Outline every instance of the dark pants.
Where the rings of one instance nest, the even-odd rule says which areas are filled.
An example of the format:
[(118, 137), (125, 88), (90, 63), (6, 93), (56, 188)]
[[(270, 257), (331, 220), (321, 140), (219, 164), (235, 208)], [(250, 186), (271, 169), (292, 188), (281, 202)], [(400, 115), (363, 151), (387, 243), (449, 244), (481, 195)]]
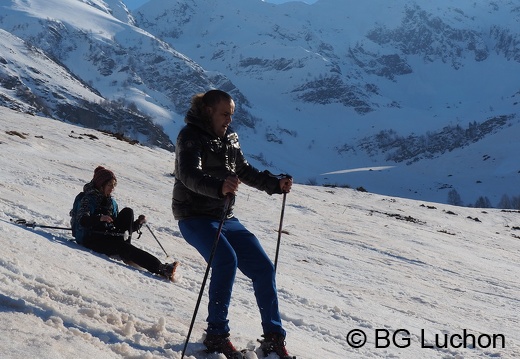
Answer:
[[(222, 228), (221, 236), (211, 266), (212, 270), (209, 288), (208, 321), (207, 334), (223, 334), (229, 332), (228, 311), (237, 268), (252, 281), (254, 292), (261, 317), (264, 333), (280, 333), (285, 335), (279, 311), (274, 267), (255, 235), (250, 232), (236, 218), (227, 219)], [(179, 220), (178, 224), (182, 234), (186, 241), (198, 250), (201, 255), (207, 260), (209, 259), (219, 224), (219, 220), (203, 217)]]
[[(151, 254), (132, 245), (129, 240), (125, 241), (123, 236), (118, 236), (106, 235), (99, 231), (94, 230), (94, 233), (90, 235), (85, 239), (84, 246), (96, 252), (111, 256), (118, 255), (124, 261), (132, 262), (144, 268), (153, 273), (160, 274), (161, 261)], [(133, 231), (134, 214), (132, 208), (123, 208), (113, 222), (115, 230), (110, 233), (123, 233), (127, 230), (130, 235)]]

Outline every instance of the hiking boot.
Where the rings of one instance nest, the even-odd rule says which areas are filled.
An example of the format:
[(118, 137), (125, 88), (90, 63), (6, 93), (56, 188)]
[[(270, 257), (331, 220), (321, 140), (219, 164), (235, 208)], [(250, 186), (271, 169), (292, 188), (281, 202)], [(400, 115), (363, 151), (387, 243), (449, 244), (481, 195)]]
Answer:
[(178, 262), (173, 262), (175, 263), (168, 263), (162, 264), (160, 270), (159, 275), (171, 281), (173, 281), (176, 270), (179, 264)]
[(271, 353), (274, 353), (278, 355), (280, 359), (296, 359), (296, 356), (290, 356), (287, 351), (285, 347), (285, 336), (279, 333), (269, 333), (263, 335), (264, 339), (259, 342), (261, 343), (260, 348), (263, 352), (265, 358)]
[(206, 352), (211, 353), (215, 352), (224, 354), (227, 359), (245, 359), (242, 353), (236, 349), (229, 339), (229, 333), (219, 335), (217, 334), (207, 334), (203, 342), (206, 347)]

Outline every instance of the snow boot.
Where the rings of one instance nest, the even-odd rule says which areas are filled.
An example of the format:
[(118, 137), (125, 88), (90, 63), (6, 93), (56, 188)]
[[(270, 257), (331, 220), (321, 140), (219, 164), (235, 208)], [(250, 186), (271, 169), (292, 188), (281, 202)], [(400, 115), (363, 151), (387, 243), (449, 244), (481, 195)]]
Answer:
[(179, 264), (176, 260), (174, 263), (168, 263), (162, 264), (160, 270), (159, 275), (160, 275), (171, 281), (173, 281), (176, 270)]
[(207, 334), (203, 342), (207, 349), (206, 352), (211, 353), (215, 352), (224, 354), (227, 359), (245, 359), (244, 355), (236, 349), (229, 339), (229, 333), (220, 335), (216, 334)]
[(296, 359), (296, 356), (290, 356), (287, 351), (285, 345), (285, 336), (279, 333), (269, 333), (263, 335), (264, 339), (259, 342), (261, 343), (260, 348), (266, 358), (270, 353), (274, 353), (278, 355), (280, 359)]

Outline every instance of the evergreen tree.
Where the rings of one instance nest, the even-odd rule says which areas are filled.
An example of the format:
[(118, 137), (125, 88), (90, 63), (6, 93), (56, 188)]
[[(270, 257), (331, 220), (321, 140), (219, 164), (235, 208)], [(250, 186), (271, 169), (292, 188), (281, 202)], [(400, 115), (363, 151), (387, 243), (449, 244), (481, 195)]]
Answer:
[(520, 210), (520, 196), (513, 196), (511, 200), (511, 208), (514, 209)]
[(453, 189), (448, 192), (448, 198), (447, 203), (451, 205), (460, 206), (464, 205), (463, 204), (462, 200), (458, 192), (454, 189)]
[(497, 206), (497, 208), (504, 209), (512, 209), (513, 207), (512, 202), (510, 198), (507, 194), (504, 194), (499, 202)]
[(492, 208), (491, 202), (490, 202), (489, 198), (484, 196), (480, 196), (475, 203), (475, 208)]

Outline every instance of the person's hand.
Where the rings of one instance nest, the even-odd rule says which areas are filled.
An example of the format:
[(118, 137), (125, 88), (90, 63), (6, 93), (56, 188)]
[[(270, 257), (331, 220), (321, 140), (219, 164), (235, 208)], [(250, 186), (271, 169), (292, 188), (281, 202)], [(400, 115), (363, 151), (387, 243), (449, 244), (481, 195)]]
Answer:
[(289, 193), (291, 189), (293, 181), (292, 177), (283, 177), (285, 178), (281, 178), (279, 184), (282, 191), (282, 193)]
[(138, 223), (141, 225), (145, 223), (146, 223), (146, 219), (145, 215), (139, 215), (138, 219)]
[(224, 197), (229, 194), (235, 195), (235, 194), (238, 189), (239, 184), (241, 183), (237, 176), (228, 176), (224, 181), (222, 187), (221, 192)]
[(109, 223), (113, 223), (113, 218), (111, 216), (107, 215), (101, 215), (100, 217), (100, 221), (103, 222)]

